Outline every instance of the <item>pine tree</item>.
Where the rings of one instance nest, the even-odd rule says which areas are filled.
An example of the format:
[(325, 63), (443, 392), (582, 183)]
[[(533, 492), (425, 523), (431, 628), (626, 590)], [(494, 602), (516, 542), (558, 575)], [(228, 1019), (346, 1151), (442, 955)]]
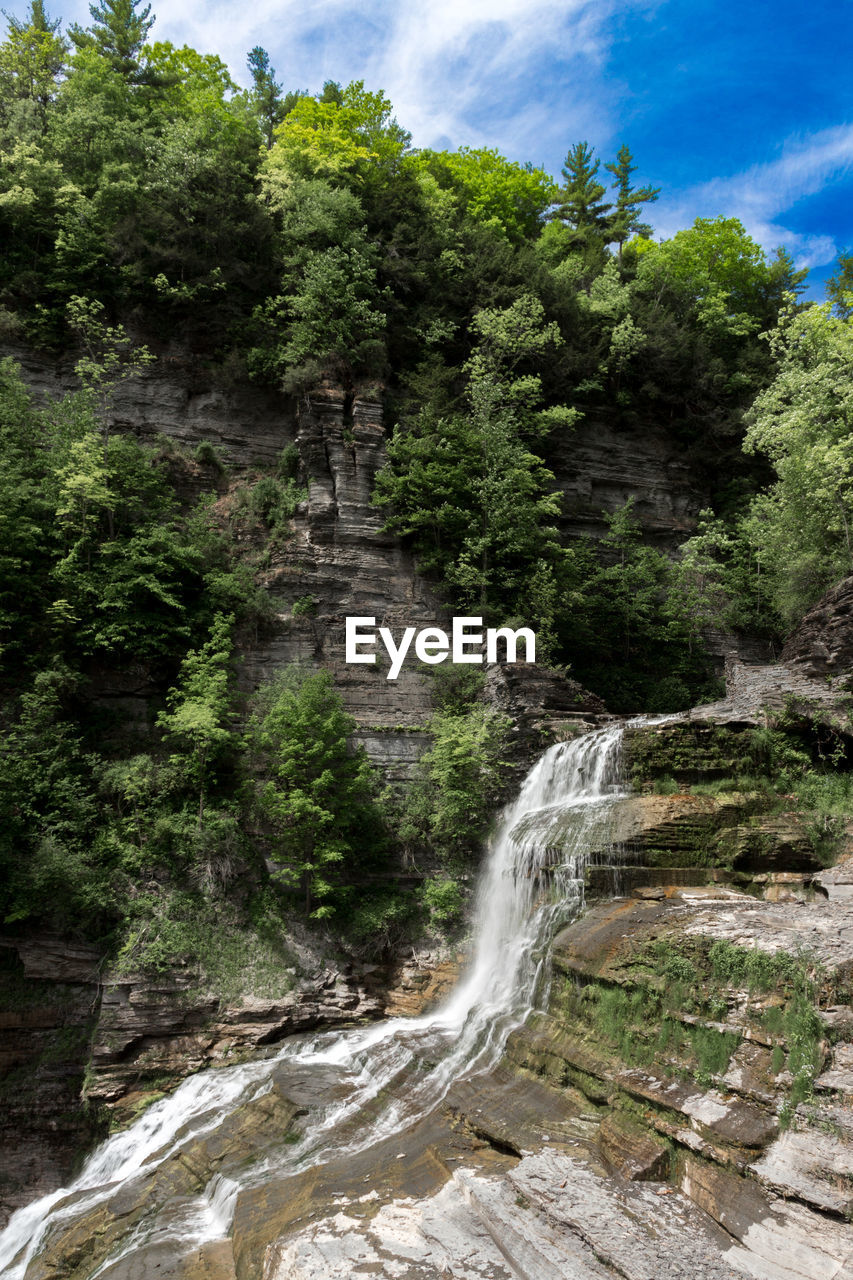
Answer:
[(69, 28), (69, 36), (78, 49), (95, 49), (128, 81), (141, 82), (146, 78), (140, 74), (139, 56), (154, 23), (150, 3), (140, 12), (136, 12), (141, 0), (101, 0), (100, 4), (90, 4), (89, 9), (93, 22), (92, 27), (84, 30), (75, 24)]
[(287, 102), (282, 93), (282, 85), (275, 80), (275, 69), (271, 66), (268, 51), (257, 45), (248, 53), (247, 64), (252, 76), (254, 88), (254, 102), (261, 127), (264, 142), (268, 150), (273, 146), (275, 128), (284, 118), (287, 113)]
[(48, 109), (55, 96), (67, 49), (67, 42), (58, 34), (59, 20), (50, 21), (41, 0), (31, 0), (30, 11), (26, 22), (10, 16), (7, 40), (0, 46), (0, 118), (5, 124), (23, 111), (36, 119), (39, 133), (45, 132)]
[(847, 251), (839, 256), (835, 275), (829, 278), (826, 283), (826, 292), (828, 300), (832, 303), (835, 314), (844, 319), (850, 319), (853, 314), (853, 252)]
[(661, 188), (644, 187), (635, 189), (631, 185), (631, 176), (636, 170), (630, 149), (624, 145), (618, 150), (616, 163), (608, 163), (604, 166), (615, 178), (613, 185), (617, 192), (617, 200), (609, 224), (608, 240), (617, 243), (619, 260), (621, 266), (623, 245), (633, 234), (646, 238), (650, 236), (652, 227), (640, 220), (640, 209), (643, 204), (657, 201)]
[(569, 150), (562, 172), (566, 184), (559, 193), (560, 200), (552, 216), (562, 221), (574, 232), (578, 243), (589, 243), (597, 240), (602, 243), (606, 243), (609, 213), (612, 206), (602, 200), (607, 188), (597, 178), (600, 161), (594, 158), (594, 152), (587, 142), (578, 142)]

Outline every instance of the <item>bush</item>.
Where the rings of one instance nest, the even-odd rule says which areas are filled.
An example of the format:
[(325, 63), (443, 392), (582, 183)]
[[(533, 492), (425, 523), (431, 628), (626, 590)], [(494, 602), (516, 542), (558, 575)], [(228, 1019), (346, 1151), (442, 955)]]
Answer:
[(462, 920), (463, 896), (460, 886), (453, 880), (448, 878), (433, 878), (425, 882), (421, 891), (423, 902), (428, 912), (431, 925), (444, 929), (456, 927)]

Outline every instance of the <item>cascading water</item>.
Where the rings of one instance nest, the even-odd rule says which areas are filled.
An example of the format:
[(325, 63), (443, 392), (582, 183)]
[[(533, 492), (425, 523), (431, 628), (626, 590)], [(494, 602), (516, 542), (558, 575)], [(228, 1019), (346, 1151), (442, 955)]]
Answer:
[[(212, 1070), (189, 1078), (170, 1096), (153, 1105), (131, 1128), (107, 1140), (92, 1154), (74, 1184), (17, 1211), (0, 1237), (0, 1276), (21, 1280), (42, 1246), (116, 1194), (119, 1184), (157, 1167), (191, 1139), (215, 1130), (226, 1114), (270, 1089), (273, 1069), (284, 1060), (307, 1067), (333, 1064), (346, 1069), (350, 1086), (344, 1099), (312, 1119), (310, 1134), (275, 1160), (296, 1171), (324, 1163), (333, 1155), (362, 1150), (409, 1125), (435, 1107), (459, 1077), (487, 1070), (499, 1060), (508, 1036), (544, 998), (547, 946), (555, 930), (582, 906), (584, 867), (589, 845), (606, 843), (606, 825), (614, 800), (625, 793), (618, 776), (622, 726), (612, 725), (548, 749), (528, 774), (517, 798), (503, 813), (487, 859), (477, 897), (471, 966), (444, 1006), (416, 1019), (399, 1018), (341, 1034), (329, 1033), (287, 1041), (278, 1055), (242, 1066)], [(186, 1251), (228, 1234), (234, 1205), (242, 1186), (256, 1185), (271, 1170), (270, 1157), (266, 1154), (240, 1172), (240, 1181), (215, 1175), (196, 1202), (168, 1215), (169, 1240)], [(151, 1242), (163, 1228), (157, 1204), (108, 1259), (92, 1266), (91, 1277), (106, 1273), (118, 1259)], [(357, 1119), (369, 1102), (389, 1098), (363, 1125)], [(416, 1073), (408, 1069), (425, 1061), (435, 1065)], [(405, 1077), (407, 1087), (394, 1092), (393, 1083)], [(559, 827), (558, 853), (550, 833)]]

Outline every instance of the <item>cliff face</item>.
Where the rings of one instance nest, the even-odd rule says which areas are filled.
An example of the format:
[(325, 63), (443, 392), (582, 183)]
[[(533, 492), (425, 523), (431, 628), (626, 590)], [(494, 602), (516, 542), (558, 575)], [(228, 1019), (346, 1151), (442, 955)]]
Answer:
[(45, 935), (22, 940), (0, 939), (0, 1220), (4, 1222), (12, 1210), (67, 1183), (71, 1171), (105, 1129), (94, 1108), (80, 1103), (98, 1011), (98, 953), (92, 948)]
[(699, 512), (709, 499), (684, 457), (684, 451), (661, 426), (654, 423), (616, 423), (600, 412), (595, 418), (584, 418), (552, 444), (549, 460), (563, 495), (562, 528), (566, 535), (600, 537), (608, 530), (603, 514), (619, 510), (630, 498), (634, 498), (634, 513), (649, 540), (662, 548), (673, 547), (692, 533)]
[(819, 680), (831, 680), (848, 676), (853, 669), (853, 574), (844, 579), (824, 595), (806, 614), (784, 646), (781, 658), (804, 676)]
[[(296, 514), (293, 534), (281, 552), (273, 552), (266, 585), (276, 604), (279, 622), (274, 638), (243, 653), (243, 682), (253, 687), (281, 663), (297, 659), (329, 669), (349, 711), (361, 725), (367, 749), (392, 776), (405, 776), (416, 753), (414, 740), (383, 736), (396, 726), (416, 731), (431, 714), (430, 681), (409, 661), (396, 681), (386, 680), (382, 654), (376, 666), (344, 664), (344, 620), (347, 615), (371, 616), (396, 631), (406, 626), (423, 627), (446, 616), (439, 588), (418, 575), (412, 557), (396, 537), (382, 532), (383, 514), (369, 503), (374, 477), (384, 460), (385, 431), (381, 405), (368, 395), (327, 384), (297, 399), (251, 384), (214, 386), (215, 374), (183, 353), (166, 350), (149, 370), (117, 387), (110, 410), (116, 427), (149, 442), (166, 437), (191, 450), (201, 443), (213, 445), (235, 478), (257, 467), (272, 467), (284, 446), (296, 444), (309, 499)], [(606, 532), (603, 512), (616, 511), (631, 495), (646, 535), (661, 546), (674, 546), (689, 533), (706, 498), (689, 469), (680, 446), (655, 424), (618, 424), (599, 418), (581, 421), (552, 444), (551, 464), (564, 495), (563, 530), (567, 537)], [(2, 349), (21, 364), (25, 379), (39, 395), (58, 395), (76, 386), (70, 362), (60, 364), (20, 346)], [(128, 711), (145, 691), (129, 672), (124, 678), (129, 688), (108, 691), (111, 697), (126, 696)], [(538, 687), (531, 693), (534, 703), (541, 701)]]
[[(413, 728), (424, 725), (431, 712), (430, 683), (412, 662), (405, 663), (396, 681), (386, 680), (387, 658), (379, 651), (376, 664), (345, 664), (345, 617), (353, 616), (375, 617), (377, 626), (388, 626), (397, 634), (408, 625), (421, 629), (446, 615), (435, 589), (416, 573), (412, 557), (394, 536), (382, 532), (383, 514), (369, 502), (375, 475), (385, 459), (381, 405), (328, 386), (300, 399), (292, 427), (308, 489), (308, 499), (294, 519), (294, 531), (265, 581), (278, 610), (279, 628), (272, 640), (245, 653), (244, 679), (255, 686), (283, 663), (300, 659), (329, 669), (348, 709), (365, 731), (366, 746), (377, 747), (370, 729)], [(308, 602), (309, 614), (294, 617), (293, 606), (297, 600)], [(400, 745), (398, 764), (410, 757), (410, 741)], [(383, 749), (379, 753), (392, 768), (395, 754)]]

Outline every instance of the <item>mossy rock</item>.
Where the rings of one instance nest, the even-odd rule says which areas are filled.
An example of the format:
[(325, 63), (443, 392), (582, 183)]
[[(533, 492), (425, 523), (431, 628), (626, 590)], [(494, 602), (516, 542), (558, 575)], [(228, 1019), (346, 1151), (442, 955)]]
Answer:
[(751, 735), (747, 727), (722, 726), (706, 723), (683, 722), (656, 726), (626, 728), (623, 740), (623, 760), (633, 786), (638, 789), (652, 785), (658, 778), (672, 778), (681, 783), (698, 783), (753, 773), (755, 769)]

